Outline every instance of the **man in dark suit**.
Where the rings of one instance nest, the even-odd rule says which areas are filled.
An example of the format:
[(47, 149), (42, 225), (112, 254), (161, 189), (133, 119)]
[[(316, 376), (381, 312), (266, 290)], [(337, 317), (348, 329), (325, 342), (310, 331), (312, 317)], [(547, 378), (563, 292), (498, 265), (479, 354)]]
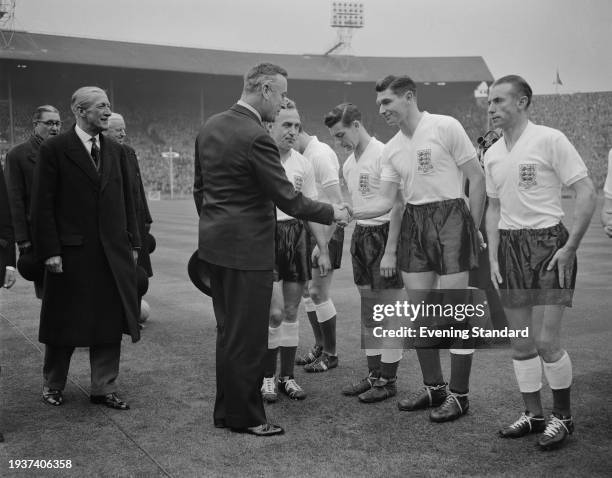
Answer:
[(135, 203), (137, 222), (142, 244), (138, 257), (138, 265), (144, 269), (149, 277), (153, 276), (152, 266), (150, 258), (149, 249), (146, 244), (145, 238), (149, 232), (153, 221), (149, 209), (146, 195), (142, 181), (141, 174), (137, 157), (135, 150), (130, 146), (124, 142), (126, 137), (126, 126), (123, 116), (113, 111), (108, 120), (108, 129), (103, 132), (104, 135), (111, 138), (121, 144), (126, 151), (128, 163), (128, 171), (130, 174), (130, 185)]
[[(7, 153), (5, 166), (9, 200), (11, 209), (15, 233), (15, 238), (21, 255), (31, 253), (32, 245), (31, 233), (30, 210), (33, 176), (39, 150), (43, 141), (60, 133), (61, 123), (59, 111), (52, 105), (43, 105), (36, 108), (32, 117), (33, 129), (33, 135), (26, 141), (17, 145)], [(35, 290), (37, 297), (42, 298), (42, 283), (35, 281)]]
[(91, 367), (91, 402), (123, 410), (130, 408), (116, 393), (116, 379), (118, 375), (122, 333), (129, 333), (135, 343), (140, 337), (137, 322), (138, 309), (136, 288), (135, 251), (140, 245), (131, 190), (127, 182), (125, 150), (116, 142), (102, 136), (100, 132), (107, 128), (111, 109), (106, 93), (98, 87), (82, 87), (73, 94), (71, 104), (76, 122), (74, 129), (43, 142), (41, 146), (32, 189), (32, 236), (35, 252), (46, 268), (39, 333), (39, 340), (45, 344), (43, 401), (51, 405), (61, 406), (71, 356), (75, 347), (89, 347)]
[(199, 133), (195, 147), (194, 199), (199, 216), (199, 258), (209, 263), (213, 303), (217, 325), (216, 367), (217, 391), (214, 413), (214, 425), (260, 436), (282, 434), (283, 428), (267, 423), (259, 387), (263, 379), (262, 362), (267, 350), (268, 320), (272, 290), (274, 257), (275, 205), (293, 217), (330, 225), (334, 219), (348, 221), (347, 209), (310, 200), (295, 190), (281, 166), (278, 148), (262, 125), (262, 121), (274, 122), (287, 90), (286, 70), (278, 66), (265, 63), (254, 67), (245, 75), (242, 98), (228, 110), (209, 119)]

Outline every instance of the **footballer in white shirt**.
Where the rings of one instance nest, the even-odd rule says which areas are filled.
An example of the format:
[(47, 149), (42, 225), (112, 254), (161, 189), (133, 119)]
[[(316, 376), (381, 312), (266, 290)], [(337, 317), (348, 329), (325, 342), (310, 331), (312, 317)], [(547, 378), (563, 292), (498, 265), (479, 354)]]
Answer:
[[(309, 234), (310, 244), (312, 251), (312, 278), (304, 292), (304, 305), (315, 339), (315, 344), (307, 353), (296, 358), (296, 365), (303, 365), (306, 372), (325, 372), (338, 366), (338, 359), (336, 349), (336, 310), (330, 294), (330, 290), (335, 270), (340, 268), (341, 262), (344, 238), (344, 226), (332, 225), (325, 228), (331, 269), (324, 275), (320, 273), (318, 260), (320, 252), (313, 236)], [(311, 136), (301, 127), (296, 147), (310, 162), (313, 169), (319, 201), (333, 203), (339, 203), (343, 202), (339, 179), (339, 162), (336, 154), (330, 146), (318, 140), (317, 136)]]
[[(482, 236), (478, 230), (483, 211), (485, 195), (484, 174), (478, 162), (476, 152), (463, 128), (457, 120), (448, 116), (430, 114), (419, 110), (415, 82), (407, 76), (390, 75), (379, 81), (376, 86), (378, 111), (390, 126), (398, 126), (399, 132), (385, 145), (382, 155), (381, 187), (379, 195), (367, 204), (354, 209), (355, 219), (366, 219), (379, 216), (390, 210), (395, 202), (397, 191), (402, 190), (405, 206), (399, 234), (390, 234), (386, 246), (388, 250), (395, 250), (401, 236), (397, 254), (405, 288), (412, 301), (420, 302), (422, 295), (415, 291), (436, 289), (467, 289), (470, 270), (477, 268), (479, 248), (483, 246)], [(424, 386), (409, 397), (398, 402), (400, 410), (410, 411), (432, 407), (428, 417), (435, 422), (455, 420), (466, 413), (469, 407), (468, 394), (473, 348), (451, 348), (450, 394), (441, 369), (439, 350), (422, 345), (416, 350), (423, 375)], [(469, 208), (464, 193), (464, 177), (470, 182)]]
[[(268, 351), (264, 360), (264, 377), (261, 389), (262, 397), (266, 402), (276, 402), (278, 388), (290, 398), (296, 400), (303, 400), (307, 394), (297, 383), (293, 375), (296, 352), (299, 340), (299, 326), (297, 318), (297, 311), (306, 282), (311, 279), (311, 261), (306, 228), (310, 229), (320, 249), (320, 254), (318, 263), (321, 275), (325, 275), (331, 267), (327, 245), (325, 226), (309, 222), (307, 226), (303, 221), (298, 220), (277, 209), (277, 216), (275, 253), (275, 280), (271, 299), (268, 344)], [(295, 104), (292, 100), (286, 99), (282, 104), (276, 119), (269, 127), (270, 134), (278, 146), (281, 162), (288, 178), (293, 184), (295, 189), (311, 199), (315, 199), (317, 195), (314, 172), (309, 160), (294, 150), (301, 122)], [(277, 381), (276, 374), (277, 358), (280, 351), (280, 372)]]
[[(332, 136), (340, 146), (351, 152), (343, 166), (342, 173), (351, 198), (353, 207), (359, 207), (373, 200), (377, 195), (380, 188), (380, 177), (382, 169), (381, 157), (384, 144), (372, 137), (364, 127), (360, 110), (353, 103), (344, 103), (337, 106), (326, 115), (324, 120)], [(351, 252), (354, 281), (361, 296), (368, 291), (369, 298), (374, 294), (379, 295), (382, 290), (403, 288), (403, 283), (397, 267), (396, 254), (392, 254), (386, 276), (381, 275), (381, 261), (389, 259), (389, 255), (385, 255), (391, 214), (395, 214), (399, 218), (403, 205), (400, 200), (391, 212), (374, 218), (358, 220), (351, 239)], [(343, 395), (357, 396), (361, 402), (372, 403), (384, 400), (396, 394), (397, 369), (402, 356), (402, 349), (365, 348), (369, 375), (357, 383), (346, 385), (342, 390)], [(363, 328), (370, 328), (374, 326), (371, 309), (364, 307), (362, 302), (361, 319)], [(394, 222), (399, 228), (399, 219)]]
[[(561, 346), (560, 330), (565, 306), (571, 306), (577, 268), (576, 251), (589, 224), (595, 207), (595, 192), (584, 163), (574, 147), (561, 131), (529, 122), (529, 108), (532, 98), (532, 89), (521, 76), (509, 75), (496, 80), (489, 89), (488, 112), (493, 127), (502, 129), (503, 135), (484, 155), (486, 187), (489, 198), (486, 220), (492, 281), (499, 290), (510, 329), (529, 328), (530, 335), (512, 340), (514, 370), (526, 410), (516, 421), (498, 431), (502, 438), (518, 438), (531, 433), (541, 433), (538, 442), (541, 450), (561, 446), (574, 429), (570, 405), (570, 389), (572, 382), (572, 365), (568, 354)], [(575, 191), (574, 219), (569, 232), (562, 223), (561, 192), (563, 185)], [(544, 417), (540, 393), (542, 385), (542, 370), (552, 390), (553, 400), (552, 413), (547, 421)]]

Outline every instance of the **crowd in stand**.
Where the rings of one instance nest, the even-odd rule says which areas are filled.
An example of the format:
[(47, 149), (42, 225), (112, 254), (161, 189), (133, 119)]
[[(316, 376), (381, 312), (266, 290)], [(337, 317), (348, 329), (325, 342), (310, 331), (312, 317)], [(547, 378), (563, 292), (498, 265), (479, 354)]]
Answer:
[[(144, 185), (147, 191), (159, 191), (165, 197), (170, 195), (170, 160), (162, 157), (162, 153), (171, 150), (179, 154), (178, 158), (173, 159), (173, 190), (175, 197), (190, 196), (193, 182), (193, 166), (194, 142), (201, 120), (197, 107), (190, 103), (169, 103), (147, 107), (152, 103), (133, 100), (134, 104), (122, 103), (115, 107), (126, 119), (129, 143), (137, 151)], [(531, 115), (533, 122), (562, 130), (576, 147), (586, 164), (596, 186), (602, 188), (607, 168), (607, 155), (612, 145), (612, 92), (534, 96)], [(479, 104), (475, 101), (452, 104), (446, 111), (431, 111), (452, 115), (460, 121), (473, 142), (487, 130), (486, 102)], [(37, 105), (15, 100), (13, 108), (14, 126), (14, 142), (18, 143), (26, 139), (31, 133), (31, 113)], [(10, 146), (8, 106), (5, 102), (0, 107), (0, 154), (2, 158)], [(346, 152), (335, 147), (324, 125), (311, 120), (306, 122), (305, 129), (333, 146), (342, 162), (346, 157)], [(58, 108), (64, 121), (63, 130), (69, 127), (74, 123), (68, 106), (51, 98), (47, 101)], [(382, 122), (371, 129), (376, 136), (377, 127), (386, 127)], [(319, 114), (307, 114), (307, 118), (316, 118)]]

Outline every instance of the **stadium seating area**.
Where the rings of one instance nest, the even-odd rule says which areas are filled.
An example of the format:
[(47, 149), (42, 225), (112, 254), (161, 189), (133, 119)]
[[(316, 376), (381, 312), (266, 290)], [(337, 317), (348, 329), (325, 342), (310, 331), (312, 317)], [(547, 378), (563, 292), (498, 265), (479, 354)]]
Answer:
[[(166, 197), (170, 195), (169, 161), (160, 154), (171, 149), (179, 153), (180, 157), (174, 160), (174, 197), (190, 196), (193, 178), (193, 155), (194, 141), (200, 122), (198, 105), (186, 100), (179, 101), (175, 98), (152, 102), (135, 97), (115, 105), (115, 109), (124, 115), (127, 124), (128, 140), (138, 154), (146, 190), (159, 191)], [(570, 95), (541, 95), (533, 98), (532, 117), (534, 122), (557, 128), (564, 132), (582, 155), (598, 188), (602, 187), (606, 172), (608, 151), (612, 146), (612, 92), (599, 93), (578, 93)], [(447, 111), (429, 111), (449, 114), (457, 118), (464, 126), (473, 141), (487, 130), (486, 107), (471, 101), (450, 105)], [(30, 134), (30, 114), (37, 105), (16, 98), (14, 105), (15, 140), (22, 141)], [(0, 107), (0, 149), (3, 154), (8, 146), (8, 108), (5, 102)], [(306, 121), (305, 128), (320, 139), (332, 143), (325, 126), (315, 121)], [(54, 101), (51, 97), (48, 102), (58, 107), (61, 111), (65, 129), (72, 125), (72, 118), (65, 100)], [(372, 121), (367, 125), (374, 134), (382, 138), (389, 137), (389, 131), (381, 121)], [(320, 118), (322, 114), (308, 112), (306, 118)], [(345, 151), (337, 151), (342, 162), (346, 158)]]

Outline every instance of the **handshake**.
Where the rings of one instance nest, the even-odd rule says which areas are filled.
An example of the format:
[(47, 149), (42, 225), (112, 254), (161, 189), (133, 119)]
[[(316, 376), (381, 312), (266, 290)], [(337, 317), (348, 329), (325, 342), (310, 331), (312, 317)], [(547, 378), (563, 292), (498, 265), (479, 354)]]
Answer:
[(340, 204), (333, 204), (334, 214), (334, 220), (338, 225), (343, 227), (347, 225), (352, 219), (352, 210), (349, 204), (345, 202)]

